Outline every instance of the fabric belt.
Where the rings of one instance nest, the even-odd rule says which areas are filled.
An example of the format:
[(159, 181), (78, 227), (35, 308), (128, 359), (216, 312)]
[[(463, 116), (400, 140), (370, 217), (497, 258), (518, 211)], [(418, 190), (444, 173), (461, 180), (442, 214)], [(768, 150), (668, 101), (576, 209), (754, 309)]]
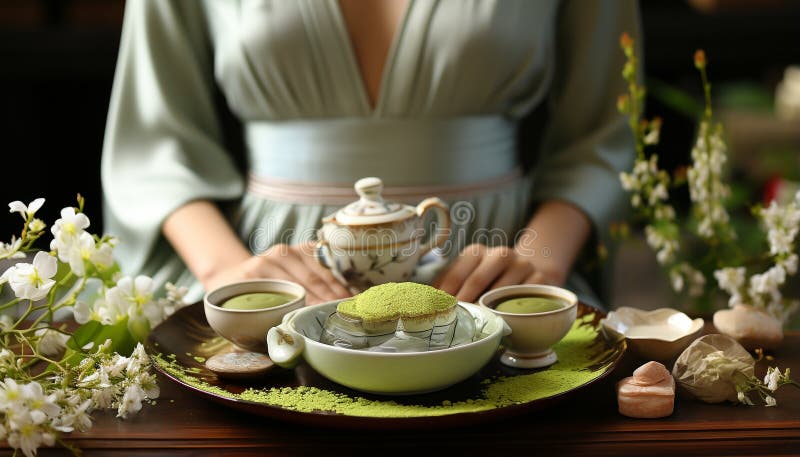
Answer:
[(247, 192), (267, 199), (314, 204), (346, 204), (355, 198), (353, 187), (354, 181), (367, 176), (378, 176), (385, 182), (384, 196), (388, 199), (413, 202), (433, 194), (447, 200), (477, 194), (511, 185), (521, 177), (517, 162), (516, 143), (516, 123), (501, 116), (491, 115), (450, 118), (408, 119), (388, 119), (354, 118), (274, 122), (251, 122), (244, 127), (250, 170)]

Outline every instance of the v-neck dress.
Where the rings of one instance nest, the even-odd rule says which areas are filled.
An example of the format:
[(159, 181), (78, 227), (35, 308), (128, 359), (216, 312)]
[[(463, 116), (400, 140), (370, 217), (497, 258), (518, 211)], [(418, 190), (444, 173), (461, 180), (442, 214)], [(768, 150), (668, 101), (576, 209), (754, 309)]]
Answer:
[[(410, 202), (427, 193), (440, 194), (455, 207), (454, 248), (503, 231), (510, 242), (531, 216), (531, 205), (554, 198), (572, 203), (589, 215), (600, 238), (625, 204), (616, 176), (633, 162), (632, 140), (624, 119), (616, 111), (616, 97), (626, 91), (620, 73), (624, 59), (617, 43), (622, 32), (638, 33), (638, 13), (635, 1), (479, 0), (410, 0), (388, 53), (375, 106), (371, 107), (337, 0), (128, 0), (105, 138), (102, 165), (106, 230), (121, 240), (116, 251), (123, 273), (152, 275), (160, 285), (167, 281), (190, 287), (189, 300), (201, 297), (202, 288), (161, 234), (161, 224), (170, 213), (190, 201), (201, 199), (232, 203), (231, 224), (255, 254), (278, 242), (292, 243), (311, 239), (322, 218), (355, 197), (351, 183), (364, 176), (381, 176), (389, 194)], [(214, 92), (220, 90), (230, 111), (242, 121), (247, 168), (242, 170), (227, 149)], [(517, 133), (519, 120), (542, 104), (548, 113), (543, 140), (537, 151), (518, 151)], [(527, 154), (538, 158), (531, 172), (519, 177), (520, 156)]]

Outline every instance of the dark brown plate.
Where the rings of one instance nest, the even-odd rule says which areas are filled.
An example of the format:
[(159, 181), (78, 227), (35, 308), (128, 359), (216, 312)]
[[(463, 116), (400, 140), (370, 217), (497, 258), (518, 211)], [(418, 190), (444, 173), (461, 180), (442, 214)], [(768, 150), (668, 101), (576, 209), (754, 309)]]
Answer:
[[(169, 367), (155, 363), (156, 368), (167, 378), (203, 397), (232, 408), (254, 414), (297, 423), (342, 428), (377, 429), (403, 429), (457, 426), (478, 423), (542, 409), (575, 393), (602, 379), (613, 371), (625, 351), (625, 341), (610, 344), (601, 338), (599, 330), (594, 341), (586, 345), (586, 367), (576, 367), (575, 371), (588, 370), (597, 375), (594, 378), (542, 398), (481, 411), (465, 412), (454, 407), (452, 413), (442, 406), (481, 398), (487, 383), (502, 377), (526, 376), (541, 371), (513, 369), (499, 364), (499, 354), (475, 375), (459, 384), (438, 392), (421, 395), (388, 397), (357, 392), (325, 379), (306, 364), (302, 364), (294, 370), (274, 369), (261, 378), (247, 381), (241, 380), (232, 381), (219, 378), (205, 367), (203, 359), (221, 351), (230, 349), (230, 344), (215, 335), (208, 325), (201, 303), (180, 310), (154, 329), (145, 345), (148, 353), (160, 360), (174, 360)], [(386, 402), (390, 401), (402, 405), (419, 405), (438, 408), (440, 416), (420, 416), (373, 417), (362, 415), (346, 415), (325, 411), (303, 412), (284, 407), (230, 397), (237, 395), (249, 388), (297, 387), (310, 386), (351, 397)], [(578, 310), (578, 319), (583, 319), (587, 325), (597, 329), (604, 313), (581, 303)], [(184, 373), (180, 377), (174, 373), (176, 368)]]

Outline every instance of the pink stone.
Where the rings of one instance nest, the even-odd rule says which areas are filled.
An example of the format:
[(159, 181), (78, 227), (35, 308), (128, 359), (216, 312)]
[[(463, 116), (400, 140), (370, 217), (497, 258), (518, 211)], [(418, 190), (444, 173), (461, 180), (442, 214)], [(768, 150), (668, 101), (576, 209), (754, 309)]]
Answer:
[(675, 387), (675, 382), (668, 370), (661, 364), (657, 362), (650, 362), (634, 371), (634, 376), (625, 378), (618, 383), (617, 390), (619, 412), (626, 416), (636, 418), (659, 418), (671, 415), (674, 409)]

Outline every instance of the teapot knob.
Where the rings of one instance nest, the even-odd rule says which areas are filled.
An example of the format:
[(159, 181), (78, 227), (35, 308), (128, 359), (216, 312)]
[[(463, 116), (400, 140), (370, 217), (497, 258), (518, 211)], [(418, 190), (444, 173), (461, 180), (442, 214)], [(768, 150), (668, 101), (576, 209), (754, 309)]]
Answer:
[(362, 200), (379, 201), (384, 201), (381, 194), (383, 189), (383, 184), (381, 179), (376, 177), (368, 177), (357, 180), (354, 187), (356, 191)]

